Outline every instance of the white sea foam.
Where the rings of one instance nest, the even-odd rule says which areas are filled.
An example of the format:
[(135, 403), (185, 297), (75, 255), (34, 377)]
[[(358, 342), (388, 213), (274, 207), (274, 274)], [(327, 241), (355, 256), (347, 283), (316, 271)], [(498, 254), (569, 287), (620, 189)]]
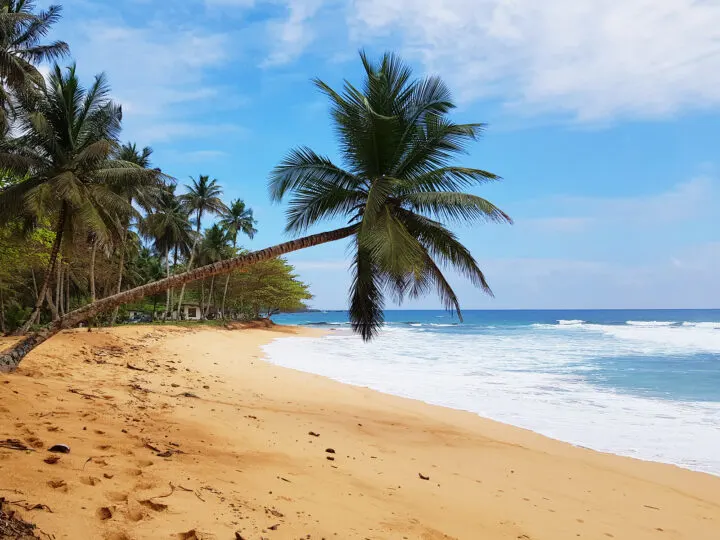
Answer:
[(574, 326), (581, 325), (585, 323), (585, 321), (581, 320), (557, 320), (558, 324), (564, 326)]
[(581, 326), (548, 325), (529, 327), (520, 332), (497, 332), (468, 335), (435, 332), (405, 327), (385, 327), (379, 339), (367, 344), (352, 334), (336, 332), (323, 338), (288, 338), (275, 341), (265, 348), (270, 360), (278, 364), (327, 376), (343, 382), (364, 386), (389, 393), (474, 412), (487, 417), (536, 431), (551, 437), (603, 451), (674, 464), (720, 475), (720, 402), (674, 401), (629, 395), (590, 384), (583, 375), (597, 368), (596, 359), (602, 357), (663, 354), (674, 351), (686, 354), (711, 350), (720, 351), (720, 342), (711, 342), (710, 335), (720, 333), (711, 327), (694, 326), (662, 327), (617, 326), (585, 324)]
[(676, 322), (668, 321), (626, 321), (626, 324), (631, 326), (646, 327), (661, 327), (672, 326), (677, 324)]

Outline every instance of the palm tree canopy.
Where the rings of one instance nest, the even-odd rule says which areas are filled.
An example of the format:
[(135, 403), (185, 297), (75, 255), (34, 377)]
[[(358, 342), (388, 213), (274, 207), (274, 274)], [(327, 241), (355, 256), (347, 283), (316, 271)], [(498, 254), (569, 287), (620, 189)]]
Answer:
[(254, 218), (252, 209), (247, 207), (243, 200), (237, 199), (232, 201), (228, 208), (222, 214), (219, 223), (229, 234), (235, 244), (237, 239), (237, 234), (242, 233), (252, 239), (257, 232), (255, 226), (257, 223)]
[(199, 247), (199, 253), (198, 257), (204, 264), (208, 264), (229, 258), (232, 254), (230, 244), (230, 236), (224, 228), (217, 224), (213, 224), (211, 227), (205, 230), (205, 234)]
[(0, 224), (22, 215), (40, 216), (51, 214), (64, 208), (67, 214), (66, 227), (68, 233), (79, 226), (96, 234), (103, 241), (118, 230), (120, 217), (134, 214), (132, 207), (121, 193), (131, 186), (149, 185), (156, 181), (157, 173), (114, 158), (117, 145), (117, 137), (121, 127), (122, 111), (109, 97), (110, 88), (103, 74), (97, 75), (92, 85), (87, 89), (81, 86), (74, 65), (64, 71), (56, 64), (52, 70), (45, 89), (38, 95), (23, 95), (19, 100), (21, 111), (17, 120), (18, 137), (0, 139), (0, 167), (27, 179), (0, 191)]
[(222, 189), (216, 179), (211, 179), (206, 175), (200, 175), (197, 179), (191, 178), (191, 185), (186, 185), (187, 193), (180, 196), (180, 200), (188, 213), (196, 215), (196, 229), (199, 233), (201, 220), (204, 214), (222, 214), (228, 209), (221, 199)]
[(152, 211), (140, 224), (140, 229), (143, 235), (153, 242), (153, 246), (158, 253), (165, 253), (176, 248), (183, 254), (189, 253), (195, 234), (190, 223), (188, 216), (179, 199), (175, 194), (175, 185), (166, 187), (161, 193)]
[(295, 148), (270, 174), (270, 195), (275, 200), (289, 199), (287, 230), (300, 233), (323, 219), (342, 218), (355, 225), (353, 275), (350, 293), (350, 316), (353, 328), (366, 339), (374, 337), (382, 325), (385, 295), (390, 292), (400, 303), (406, 296), (415, 297), (435, 288), (444, 306), (461, 316), (459, 301), (443, 272), (443, 268), (454, 268), (487, 293), (492, 294), (484, 275), (471, 253), (448, 228), (446, 224), (482, 221), (511, 222), (510, 217), (486, 199), (462, 191), (500, 178), (484, 170), (453, 165), (453, 160), (482, 135), (484, 124), (455, 124), (447, 115), (454, 107), (449, 90), (438, 76), (414, 80), (410, 68), (393, 54), (385, 54), (377, 65), (361, 52), (365, 76), (360, 90), (346, 80), (341, 93), (319, 80), (314, 81), (317, 88), (330, 99), (332, 120), (338, 137), (344, 168), (306, 147)]
[(122, 145), (117, 154), (117, 159), (135, 164), (142, 168), (150, 168), (150, 157), (153, 153), (153, 149), (147, 146), (139, 150), (135, 142), (134, 144), (129, 142)]
[(31, 0), (0, 0), (0, 77), (2, 84), (0, 91), (0, 102), (3, 112), (8, 109), (12, 110), (8, 89), (15, 93), (31, 90), (35, 87), (43, 87), (44, 79), (35, 64), (53, 61), (65, 56), (69, 53), (69, 46), (63, 41), (43, 43), (52, 26), (61, 18), (62, 6), (52, 5), (46, 10), (35, 13), (36, 3)]

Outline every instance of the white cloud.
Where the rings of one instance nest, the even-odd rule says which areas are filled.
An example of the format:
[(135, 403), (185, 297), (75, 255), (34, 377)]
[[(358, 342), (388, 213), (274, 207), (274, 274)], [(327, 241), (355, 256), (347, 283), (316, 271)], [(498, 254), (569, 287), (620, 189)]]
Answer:
[(116, 100), (123, 105), (125, 116), (125, 136), (138, 139), (141, 144), (152, 144), (175, 138), (209, 134), (215, 131), (228, 132), (236, 128), (226, 125), (197, 125), (194, 117), (212, 102), (213, 108), (220, 102), (223, 89), (207, 83), (207, 70), (220, 66), (226, 61), (227, 37), (223, 34), (191, 29), (181, 29), (155, 25), (136, 27), (114, 21), (99, 19), (76, 24), (73, 51), (83, 78), (88, 78), (99, 71), (106, 71)]
[(315, 30), (311, 27), (310, 22), (323, 4), (323, 0), (286, 0), (286, 7), (288, 12), (286, 18), (279, 20), (272, 20), (268, 22), (268, 31), (270, 42), (270, 53), (263, 65), (268, 66), (285, 64), (299, 57), (315, 38)]
[(603, 121), (620, 117), (636, 118), (666, 116), (682, 110), (720, 106), (720, 3), (712, 1), (682, 0), (555, 0), (548, 2), (533, 0), (398, 0), (390, 3), (384, 0), (356, 0), (348, 18), (354, 37), (365, 44), (380, 37), (399, 42), (404, 53), (423, 61), (428, 69), (442, 73), (461, 94), (462, 99), (496, 98), (524, 113), (557, 112), (569, 114), (582, 121)]

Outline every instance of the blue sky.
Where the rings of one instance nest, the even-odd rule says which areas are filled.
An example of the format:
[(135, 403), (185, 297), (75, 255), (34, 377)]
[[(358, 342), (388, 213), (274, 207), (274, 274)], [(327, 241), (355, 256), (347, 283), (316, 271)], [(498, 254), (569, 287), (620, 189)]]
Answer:
[[(515, 0), (177, 0), (173, 2), (64, 0), (64, 18), (53, 35), (68, 41), (83, 77), (105, 71), (124, 111), (125, 139), (155, 148), (154, 163), (184, 183), (191, 175), (208, 174), (221, 180), (227, 199), (241, 197), (254, 208), (261, 232), (246, 247), (259, 248), (285, 240), (283, 207), (268, 202), (266, 175), (292, 146), (304, 144), (335, 159), (336, 155), (326, 104), (309, 82), (316, 75), (332, 86), (360, 78), (359, 47), (373, 54), (394, 49), (416, 68), (416, 74), (438, 73), (450, 84), (458, 101), (456, 120), (489, 122), (489, 131), (462, 162), (501, 174), (503, 182), (476, 190), (513, 216), (516, 225), (462, 228), (457, 231), (481, 263), (497, 297), (491, 300), (454, 277), (464, 308), (720, 308), (720, 4), (692, 0), (556, 1)], [(310, 249), (290, 256), (302, 279), (311, 285), (317, 308), (345, 308), (348, 282), (346, 245), (338, 244)], [(437, 299), (430, 297), (404, 305), (415, 308), (438, 308)]]

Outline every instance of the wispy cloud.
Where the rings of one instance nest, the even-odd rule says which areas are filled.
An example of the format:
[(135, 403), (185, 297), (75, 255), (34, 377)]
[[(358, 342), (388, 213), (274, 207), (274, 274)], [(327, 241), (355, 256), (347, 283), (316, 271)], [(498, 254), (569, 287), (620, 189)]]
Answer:
[(138, 139), (144, 144), (152, 144), (176, 138), (200, 135), (216, 131), (227, 132), (237, 128), (227, 125), (208, 125), (196, 119), (211, 105), (216, 108), (226, 94), (225, 89), (214, 86), (208, 82), (207, 71), (222, 65), (227, 59), (227, 38), (224, 34), (186, 27), (182, 28), (146, 23), (136, 26), (109, 16), (90, 20), (72, 19), (74, 33), (73, 52), (84, 77), (88, 78), (97, 72), (107, 71), (114, 97), (122, 105), (125, 112), (125, 136)]
[(353, 33), (360, 42), (380, 41), (401, 46), (405, 53), (421, 61), (430, 69), (448, 77), (463, 99), (495, 98), (523, 113), (566, 113), (581, 121), (595, 122), (618, 118), (648, 118), (665, 116), (685, 110), (720, 106), (720, 6), (717, 2), (690, 0), (628, 0), (621, 2), (602, 0), (556, 0), (549, 3), (530, 0), (399, 0), (390, 3), (383, 0), (356, 0), (352, 5), (350, 22)]

